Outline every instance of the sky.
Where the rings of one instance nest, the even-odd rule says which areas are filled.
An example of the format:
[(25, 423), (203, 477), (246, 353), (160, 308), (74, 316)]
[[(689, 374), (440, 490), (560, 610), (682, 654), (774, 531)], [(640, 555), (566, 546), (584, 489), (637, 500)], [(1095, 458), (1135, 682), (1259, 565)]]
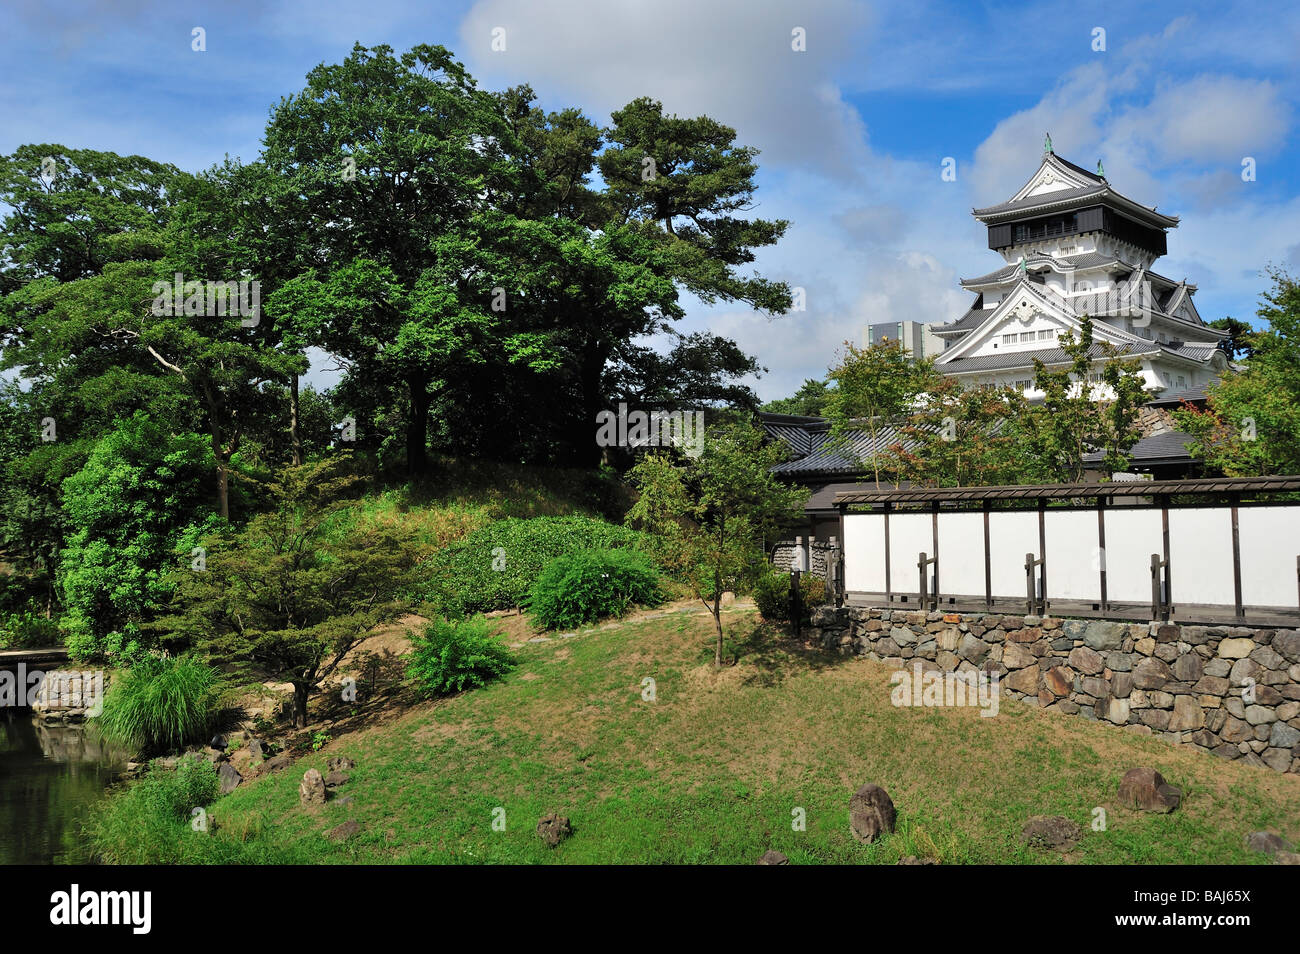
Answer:
[[(355, 43), (404, 50), (421, 42), (448, 46), (486, 89), (529, 82), (547, 110), (576, 106), (598, 121), (637, 96), (654, 96), (673, 114), (709, 116), (736, 129), (738, 142), (761, 149), (753, 215), (791, 220), (783, 241), (758, 253), (757, 271), (805, 290), (806, 310), (772, 318), (733, 303), (708, 306), (689, 299), (681, 331), (709, 330), (735, 339), (768, 370), (752, 384), (765, 401), (789, 395), (806, 378), (822, 378), (846, 340), (860, 341), (864, 324), (886, 321), (951, 322), (970, 305), (958, 282), (1001, 265), (970, 210), (1006, 199), (1036, 171), (1048, 131), (1057, 154), (1091, 170), (1100, 158), (1113, 188), (1182, 219), (1155, 271), (1196, 284), (1201, 316), (1254, 319), (1269, 264), (1300, 273), (1300, 4), (1279, 2), (1015, 3), (880, 3), (824, 0), (482, 0), (476, 2), (185, 0), (7, 0), (0, 14), (0, 153), (32, 142), (146, 155), (196, 172), (229, 156), (255, 160), (271, 106), (301, 89), (312, 66), (344, 60)], [(945, 159), (955, 164), (956, 179), (944, 181)], [(333, 380), (319, 367), (312, 376), (319, 385)], [(197, 28), (207, 48), (194, 50)]]

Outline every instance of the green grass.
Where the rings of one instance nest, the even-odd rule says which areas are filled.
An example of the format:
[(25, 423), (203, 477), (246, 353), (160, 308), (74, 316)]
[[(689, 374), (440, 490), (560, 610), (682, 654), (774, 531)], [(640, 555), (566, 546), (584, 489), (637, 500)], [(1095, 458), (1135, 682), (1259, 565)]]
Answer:
[[(399, 719), (345, 736), (280, 773), (252, 781), (211, 806), (218, 830), (182, 839), (182, 859), (338, 863), (752, 863), (769, 847), (786, 853), (794, 863), (893, 863), (905, 855), (932, 856), (945, 863), (1061, 863), (1153, 864), (1262, 862), (1242, 846), (1245, 833), (1268, 827), (1300, 842), (1300, 789), (1295, 780), (1085, 720), (1039, 711), (1007, 699), (996, 717), (981, 718), (976, 709), (909, 709), (890, 706), (889, 670), (879, 664), (809, 651), (784, 641), (749, 610), (726, 617), (741, 662), (716, 674), (701, 656), (711, 636), (708, 618), (677, 614), (523, 646), (518, 670), (482, 689), (417, 707)], [(1183, 805), (1171, 816), (1127, 812), (1114, 801), (1121, 775), (1135, 765), (1151, 765), (1184, 791)], [(870, 847), (855, 842), (848, 830), (847, 804), (855, 789), (868, 781), (884, 785), (898, 808), (898, 831)], [(297, 804), (302, 773), (337, 754), (358, 760), (350, 781), (341, 791), (355, 801), (308, 811)], [(1019, 838), (1025, 819), (1034, 814), (1064, 814), (1084, 826), (1084, 838), (1069, 856), (1026, 848)], [(555, 849), (547, 849), (533, 831), (539, 817), (550, 810), (571, 817), (575, 835)], [(361, 832), (342, 844), (326, 839), (326, 832), (350, 817), (361, 823)], [(1097, 806), (1107, 809), (1107, 831), (1092, 831), (1089, 823)], [(657, 701), (642, 700), (642, 679), (655, 679)], [(792, 810), (806, 813), (807, 831), (792, 831)], [(493, 811), (505, 809), (506, 831), (493, 831)]]

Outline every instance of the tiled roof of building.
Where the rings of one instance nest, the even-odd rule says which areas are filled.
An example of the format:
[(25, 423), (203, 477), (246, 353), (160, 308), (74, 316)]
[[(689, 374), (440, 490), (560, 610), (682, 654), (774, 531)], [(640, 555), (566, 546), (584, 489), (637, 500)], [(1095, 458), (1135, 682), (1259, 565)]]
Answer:
[[(1133, 464), (1142, 465), (1190, 461), (1196, 459), (1187, 451), (1186, 443), (1191, 440), (1190, 435), (1179, 431), (1169, 431), (1140, 439), (1129, 451), (1128, 456)], [(1083, 455), (1084, 463), (1100, 463), (1105, 455), (1101, 451)]]

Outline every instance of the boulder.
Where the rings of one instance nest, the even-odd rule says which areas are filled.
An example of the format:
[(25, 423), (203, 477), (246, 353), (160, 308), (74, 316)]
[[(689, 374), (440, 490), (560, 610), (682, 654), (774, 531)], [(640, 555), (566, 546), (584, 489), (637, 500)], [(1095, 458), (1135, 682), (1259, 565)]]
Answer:
[(1255, 642), (1249, 638), (1226, 638), (1220, 641), (1218, 648), (1218, 656), (1222, 658), (1237, 659), (1249, 657), (1256, 647)]
[(218, 772), (221, 794), (226, 795), (233, 791), (244, 780), (239, 772), (228, 762), (222, 762), (218, 768)]
[(1101, 621), (1092, 621), (1087, 624), (1082, 637), (1086, 646), (1094, 650), (1115, 650), (1120, 648), (1127, 633), (1127, 626), (1120, 623)]
[(1102, 671), (1105, 667), (1103, 657), (1095, 651), (1086, 647), (1075, 647), (1069, 654), (1067, 661), (1072, 668), (1086, 675), (1094, 675)]
[(1258, 831), (1245, 835), (1246, 846), (1251, 850), (1272, 856), (1281, 851), (1288, 852), (1292, 850), (1291, 844), (1279, 834), (1269, 831)]
[(355, 768), (356, 763), (353, 759), (343, 756), (331, 757), (327, 762), (327, 769), (331, 772), (345, 772), (350, 771)]
[(353, 836), (361, 830), (360, 824), (354, 819), (349, 819), (331, 830), (327, 837), (331, 840), (337, 842), (342, 842)]
[(1174, 675), (1178, 680), (1190, 683), (1194, 683), (1202, 677), (1204, 668), (1202, 660), (1194, 653), (1187, 653), (1178, 657), (1174, 663), (1173, 668)]
[(1027, 694), (1036, 694), (1038, 690), (1039, 671), (1035, 665), (1015, 671), (1005, 678), (1005, 684), (1009, 689)]
[(1122, 779), (1118, 792), (1118, 800), (1123, 806), (1136, 810), (1160, 813), (1169, 813), (1176, 809), (1181, 801), (1181, 791), (1167, 783), (1160, 773), (1151, 768), (1139, 767), (1128, 771)]
[(1169, 681), (1172, 675), (1167, 665), (1162, 661), (1153, 657), (1146, 657), (1133, 668), (1132, 674), (1135, 686), (1142, 689), (1159, 689)]
[(1022, 831), (1022, 841), (1033, 847), (1047, 849), (1068, 850), (1076, 844), (1082, 835), (1082, 829), (1077, 823), (1062, 816), (1040, 816), (1030, 817)]
[(327, 796), (327, 792), (324, 779), (319, 771), (315, 769), (310, 769), (306, 771), (300, 786), (300, 802), (305, 805), (324, 804)]
[(895, 864), (900, 865), (934, 865), (939, 863), (934, 858), (920, 858), (910, 855), (902, 858)]
[(1300, 631), (1292, 630), (1280, 630), (1275, 633), (1271, 642), (1272, 648), (1291, 662), (1300, 662)]
[(572, 834), (572, 829), (569, 818), (552, 813), (548, 813), (539, 820), (536, 829), (537, 835), (543, 839), (549, 847), (554, 848), (563, 840)]
[(1168, 725), (1169, 731), (1180, 731), (1200, 729), (1204, 724), (1204, 712), (1194, 697), (1186, 695), (1180, 695), (1175, 698), (1172, 717)]
[(254, 738), (250, 738), (247, 745), (250, 758), (257, 760), (264, 758), (264, 754), (263, 743), (258, 739)]
[(849, 804), (851, 832), (860, 842), (869, 843), (876, 842), (883, 834), (891, 834), (895, 831), (896, 809), (888, 793), (880, 786), (869, 783), (862, 786), (852, 797)]
[(331, 771), (324, 777), (324, 783), (328, 789), (333, 789), (345, 784), (349, 781), (350, 777), (349, 773), (338, 771)]
[(1056, 696), (1065, 696), (1071, 691), (1073, 684), (1073, 674), (1070, 669), (1058, 666), (1050, 669), (1046, 672), (1044, 682), (1046, 689)]
[(779, 852), (769, 849), (762, 855), (756, 863), (758, 865), (790, 865), (788, 857)]
[(285, 768), (292, 764), (293, 758), (289, 753), (285, 752), (277, 755), (266, 761), (263, 765), (263, 771), (268, 773), (280, 770)]

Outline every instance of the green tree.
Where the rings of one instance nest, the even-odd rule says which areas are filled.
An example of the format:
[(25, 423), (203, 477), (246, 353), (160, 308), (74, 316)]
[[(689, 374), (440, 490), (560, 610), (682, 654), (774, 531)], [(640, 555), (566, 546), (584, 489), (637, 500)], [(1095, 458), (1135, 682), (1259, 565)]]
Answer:
[(1015, 483), (1023, 479), (1025, 468), (1021, 444), (1015, 422), (1027, 411), (1022, 392), (1008, 387), (983, 386), (967, 388), (953, 378), (937, 378), (918, 399), (917, 406), (899, 429), (905, 445), (896, 452), (900, 478), (917, 485), (940, 486), (987, 486)]
[(823, 416), (830, 397), (830, 391), (825, 380), (806, 379), (793, 396), (769, 402), (763, 405), (761, 410), (765, 412), (801, 416)]
[(1256, 329), (1248, 323), (1228, 316), (1208, 322), (1209, 327), (1224, 330), (1231, 342), (1230, 357), (1249, 359), (1253, 354), (1253, 343), (1256, 333)]
[(62, 505), (67, 529), (66, 543), (59, 557), (58, 581), (67, 613), (64, 622), (70, 651), (79, 658), (131, 657), (145, 646), (143, 628), (169, 600), (171, 587), (166, 578), (168, 569), (176, 565), (188, 528), (201, 504), (203, 486), (207, 483), (211, 467), (201, 435), (172, 434), (140, 413), (95, 443), (84, 466), (63, 481)]
[[(479, 90), (465, 69), (442, 47), (421, 45), (397, 57), (387, 45), (368, 49), (358, 44), (342, 64), (318, 66), (308, 74), (306, 88), (276, 105), (265, 133), (264, 163), (289, 185), (277, 230), (303, 236), (315, 253), (313, 283), (298, 289), (303, 310), (317, 298), (301, 328), (306, 338), (347, 360), (356, 376), (400, 380), (406, 389), (407, 461), (412, 474), (425, 471), (429, 411), (438, 371), (454, 366), (448, 351), (462, 335), (477, 344), (476, 328), (492, 313), (491, 284), (477, 303), (459, 299), (446, 252), (465, 246), (469, 219), (493, 211), (503, 198), (514, 194), (514, 169), (504, 151), (516, 148), (494, 97)], [(329, 306), (337, 300), (354, 306), (336, 318)]]
[(913, 361), (907, 349), (893, 341), (882, 341), (861, 349), (848, 341), (839, 363), (830, 369), (829, 376), (836, 386), (830, 390), (824, 406), (825, 413), (831, 422), (830, 446), (851, 452), (850, 441), (856, 433), (866, 432), (871, 442), (863, 455), (863, 462), (874, 472), (876, 485), (880, 485), (882, 471), (898, 467), (894, 452), (881, 446), (883, 429), (913, 409), (920, 396), (936, 386), (939, 377), (934, 370), (933, 359)]
[(1029, 406), (1016, 423), (1025, 443), (1025, 470), (1043, 480), (1070, 483), (1084, 480), (1084, 456), (1096, 450), (1104, 453), (1103, 465), (1108, 472), (1125, 471), (1129, 462), (1127, 452), (1141, 436), (1137, 426), (1138, 412), (1148, 398), (1137, 361), (1123, 359), (1111, 344), (1095, 345), (1091, 317), (1082, 317), (1079, 338), (1067, 331), (1059, 336), (1059, 346), (1071, 358), (1068, 365), (1051, 369), (1034, 357), (1035, 387), (1044, 394), (1041, 402)]
[(763, 539), (798, 518), (809, 495), (809, 489), (780, 483), (770, 468), (783, 459), (783, 449), (765, 440), (763, 433), (750, 425), (736, 423), (711, 430), (698, 457), (678, 460), (670, 452), (649, 453), (640, 459), (627, 476), (640, 495), (626, 517), (627, 524), (656, 536), (660, 561), (687, 584), (712, 615), (716, 635), (715, 664), (721, 666), (723, 659), (722, 592), (756, 576), (764, 565)]
[(383, 522), (355, 522), (349, 518), (345, 496), (356, 484), (342, 457), (281, 471), (264, 489), (274, 508), (253, 518), (242, 531), (208, 538), (206, 572), (181, 571), (175, 576), (174, 612), (157, 625), (239, 672), (251, 672), (259, 679), (267, 675), (290, 682), (294, 689), (294, 725), (306, 726), (309, 694), (318, 681), (334, 672), (347, 652), (376, 626), (399, 615), (408, 605), (399, 598), (415, 560), (411, 540)]
[(1230, 476), (1251, 476), (1300, 473), (1300, 283), (1279, 268), (1268, 271), (1274, 285), (1264, 293), (1258, 314), (1268, 327), (1250, 337), (1252, 353), (1242, 373), (1229, 372), (1206, 388), (1207, 400), (1204, 410), (1189, 406), (1173, 413), (1180, 429), (1192, 436), (1188, 449), (1208, 466)]

